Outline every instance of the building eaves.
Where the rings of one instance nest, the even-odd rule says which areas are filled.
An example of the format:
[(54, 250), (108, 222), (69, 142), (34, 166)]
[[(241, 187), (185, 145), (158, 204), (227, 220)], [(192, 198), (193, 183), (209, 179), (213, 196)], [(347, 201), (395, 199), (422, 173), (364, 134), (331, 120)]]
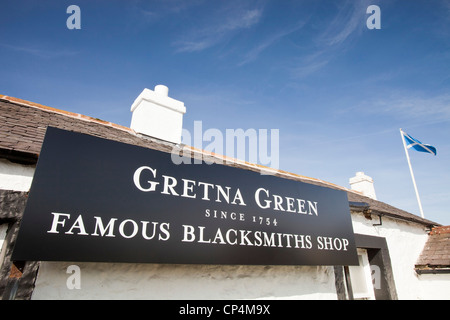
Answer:
[(440, 226), (440, 224), (435, 222), (418, 216), (390, 205), (381, 201), (370, 198), (358, 193), (354, 192), (348, 192), (348, 197), (350, 205), (351, 210), (357, 212), (362, 212), (367, 219), (375, 220), (379, 223), (378, 221), (384, 217), (388, 217), (405, 221), (418, 223), (430, 229), (436, 226)]

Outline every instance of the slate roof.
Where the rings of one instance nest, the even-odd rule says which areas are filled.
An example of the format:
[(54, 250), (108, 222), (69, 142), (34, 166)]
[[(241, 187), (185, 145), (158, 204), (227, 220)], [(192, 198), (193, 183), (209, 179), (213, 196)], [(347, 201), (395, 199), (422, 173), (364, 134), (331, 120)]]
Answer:
[(428, 239), (420, 256), (416, 264), (416, 270), (420, 270), (422, 271), (426, 270), (433, 271), (437, 269), (444, 269), (450, 272), (450, 226), (442, 226), (433, 228), (429, 235)]
[[(40, 151), (47, 126), (88, 134), (99, 137), (166, 152), (172, 152), (174, 144), (140, 135), (129, 128), (98, 119), (49, 107), (35, 103), (0, 94), (0, 157), (8, 158), (14, 161), (36, 162)], [(346, 191), (349, 199), (351, 210), (365, 212), (370, 219), (372, 215), (385, 216), (418, 223), (428, 227), (440, 226), (439, 224), (384, 203), (364, 196), (357, 192), (322, 180), (308, 177), (276, 169), (274, 175), (285, 178)], [(274, 170), (236, 159), (234, 163), (226, 164), (248, 170), (258, 171), (263, 170)], [(226, 157), (196, 149), (190, 146), (182, 146), (188, 149), (193, 157), (201, 155), (224, 159)]]

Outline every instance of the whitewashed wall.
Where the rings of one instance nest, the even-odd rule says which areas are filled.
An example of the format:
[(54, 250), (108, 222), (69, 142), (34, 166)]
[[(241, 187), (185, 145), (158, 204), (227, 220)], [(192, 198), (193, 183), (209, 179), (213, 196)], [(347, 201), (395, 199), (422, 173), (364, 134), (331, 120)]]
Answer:
[(66, 272), (71, 263), (43, 262), (41, 266), (32, 299), (205, 299), (337, 299), (335, 291), (333, 267), (262, 266), (240, 266), (133, 264), (85, 263), (73, 263), (80, 267), (80, 289), (68, 289), (67, 282), (73, 283), (71, 278), (74, 274)]
[(0, 268), (1, 266), (6, 252), (5, 243), (5, 239), (7, 234), (8, 224), (6, 223), (0, 225)]
[[(0, 159), (0, 189), (6, 190), (21, 191), (25, 192), (29, 191), (33, 177), (35, 169), (35, 165), (23, 165), (11, 162), (5, 159)], [(8, 223), (0, 224), (0, 266), (1, 266), (6, 252), (6, 248), (4, 248), (5, 239), (7, 234)]]
[(367, 220), (362, 214), (356, 213), (352, 213), (352, 220), (354, 232), (356, 233), (387, 238), (386, 239), (392, 266), (397, 293), (400, 300), (407, 299), (422, 299), (421, 292), (421, 285), (414, 269), (415, 264), (427, 240), (428, 236), (425, 227), (415, 223), (391, 219), (387, 217), (382, 217), (382, 226), (372, 226), (379, 222), (378, 217), (374, 217), (374, 220)]
[(23, 191), (29, 191), (33, 177), (35, 169), (35, 165), (23, 165), (14, 163), (9, 161), (5, 159), (0, 159), (0, 189), (6, 190)]
[(418, 276), (420, 288), (420, 298), (426, 300), (450, 300), (450, 274), (423, 274)]

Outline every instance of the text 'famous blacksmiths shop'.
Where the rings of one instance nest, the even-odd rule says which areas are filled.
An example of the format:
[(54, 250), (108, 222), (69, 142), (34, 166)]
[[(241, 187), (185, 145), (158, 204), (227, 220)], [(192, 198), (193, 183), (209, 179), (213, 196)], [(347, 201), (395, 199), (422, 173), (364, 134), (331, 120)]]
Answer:
[(2, 95), (0, 101), (0, 294), (3, 299), (281, 299), (449, 299), (450, 265), (449, 228), (376, 200), (373, 180), (362, 172), (350, 179), (351, 188), (227, 157), (181, 143), (184, 103), (169, 97), (167, 86), (156, 86), (154, 90), (145, 89), (131, 106), (132, 116), (130, 128), (93, 118)]

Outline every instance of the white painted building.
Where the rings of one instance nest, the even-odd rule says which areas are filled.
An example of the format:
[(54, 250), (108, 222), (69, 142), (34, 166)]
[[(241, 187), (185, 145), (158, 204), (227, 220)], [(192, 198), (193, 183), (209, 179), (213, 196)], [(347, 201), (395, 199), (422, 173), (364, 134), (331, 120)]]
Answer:
[[(6, 96), (0, 96), (0, 294), (5, 299), (228, 299), (450, 299), (450, 276), (448, 272), (449, 262), (444, 259), (435, 264), (426, 262), (427, 257), (421, 256), (431, 238), (430, 231), (441, 228), (439, 224), (422, 218), (376, 200), (374, 184), (371, 178), (360, 172), (350, 179), (351, 189), (334, 185), (323, 181), (277, 170), (277, 176), (335, 189), (343, 190), (347, 193), (360, 266), (209, 265), (70, 262), (29, 261), (13, 263), (11, 257), (46, 128), (50, 126), (88, 134), (152, 149), (168, 152), (180, 141), (183, 115), (186, 111), (183, 103), (168, 97), (168, 88), (158, 85), (155, 91), (145, 89), (130, 108), (133, 112), (131, 128), (122, 127), (111, 123)], [(258, 170), (258, 166), (241, 162), (232, 164), (244, 170)], [(192, 153), (202, 151), (183, 146)]]

